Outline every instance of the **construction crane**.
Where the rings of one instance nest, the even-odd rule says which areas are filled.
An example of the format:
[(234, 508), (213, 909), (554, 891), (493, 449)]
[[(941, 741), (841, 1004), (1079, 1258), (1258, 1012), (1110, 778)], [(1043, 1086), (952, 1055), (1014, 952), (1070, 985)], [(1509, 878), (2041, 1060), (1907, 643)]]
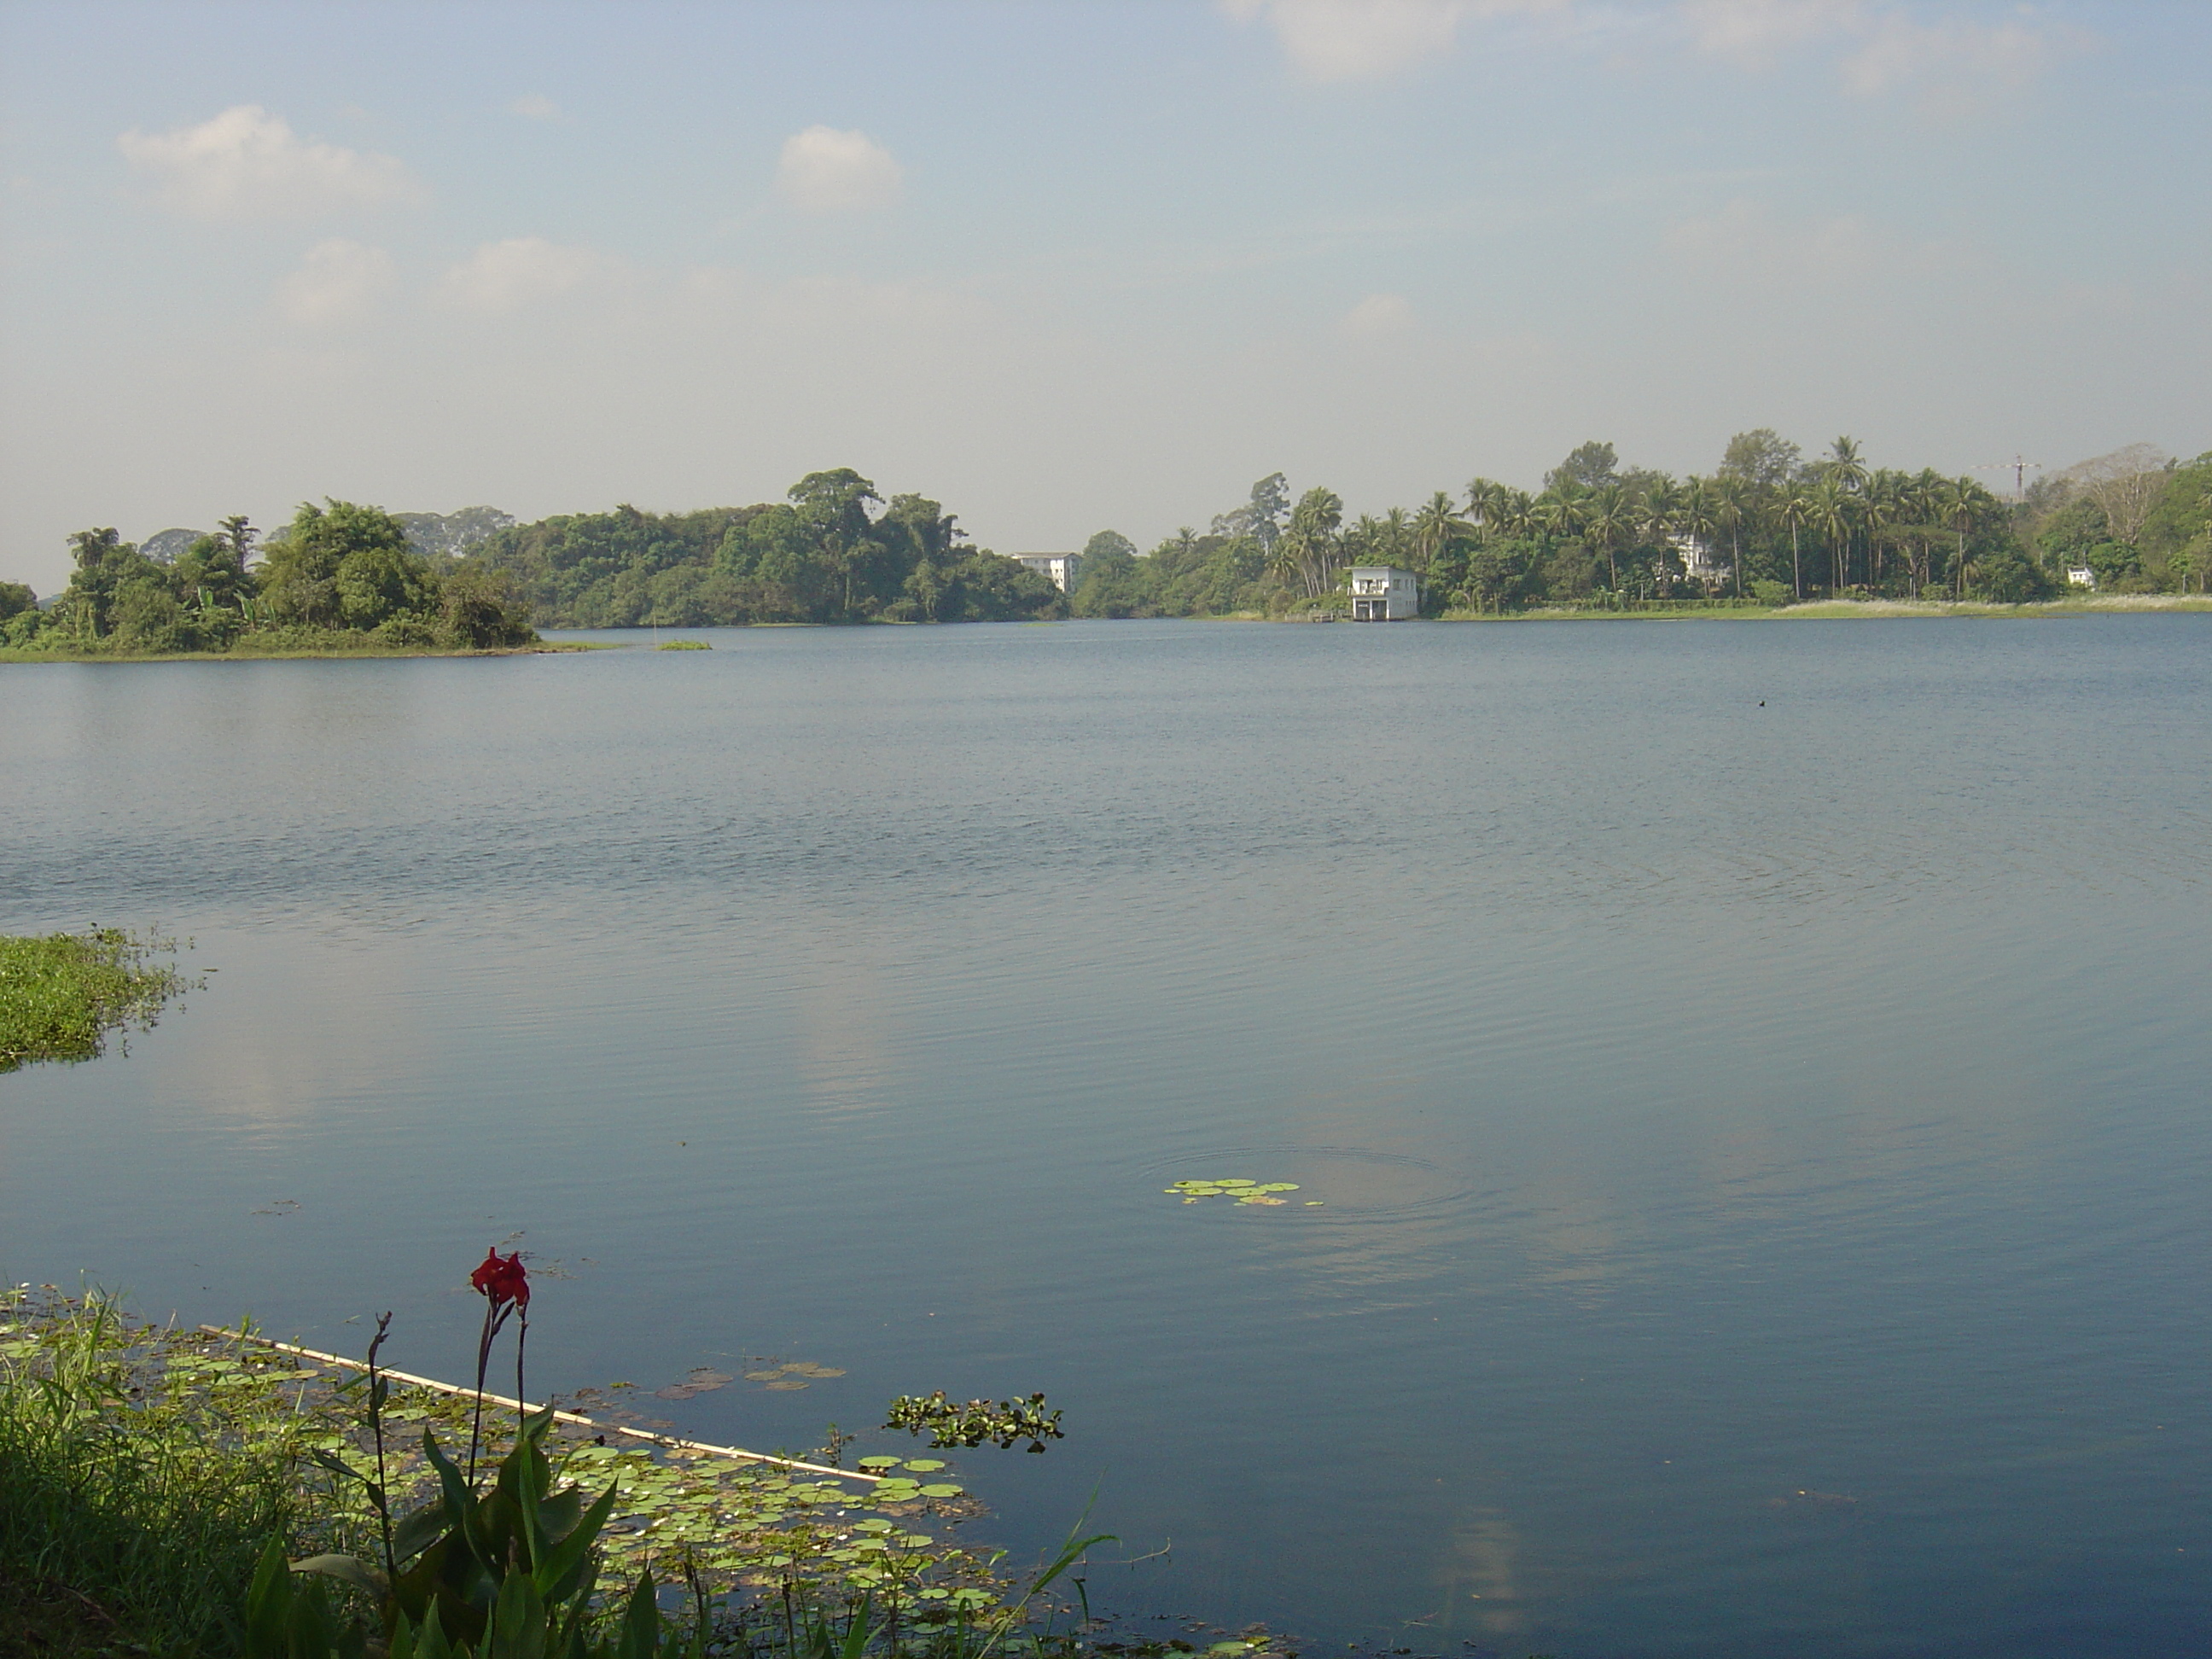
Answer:
[(2042, 470), (2044, 464), (2027, 461), (2018, 453), (2009, 461), (1975, 467), (1969, 470), (1978, 472), (2012, 471), (2015, 476), (2015, 500), (2025, 500), (2025, 472), (2029, 470)]

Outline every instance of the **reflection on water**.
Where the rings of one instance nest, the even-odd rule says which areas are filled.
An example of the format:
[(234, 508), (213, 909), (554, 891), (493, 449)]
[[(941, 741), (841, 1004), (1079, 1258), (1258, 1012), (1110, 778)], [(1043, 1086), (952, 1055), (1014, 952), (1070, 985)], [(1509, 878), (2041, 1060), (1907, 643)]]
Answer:
[[(254, 1315), (319, 1345), (358, 1343), (349, 1316), (395, 1305), (409, 1369), (459, 1372), (471, 1350), (465, 1267), (509, 1233), (564, 1263), (531, 1344), (549, 1387), (682, 1377), (743, 1355), (820, 1355), (845, 1374), (798, 1390), (722, 1388), (664, 1403), (686, 1432), (803, 1448), (901, 1392), (1049, 1393), (1071, 1431), (1048, 1457), (964, 1460), (1018, 1549), (1054, 1543), (1084, 1503), (1146, 1564), (1092, 1579), (1115, 1604), (1440, 1654), (2195, 1654), (2212, 1617), (2203, 1505), (2212, 1334), (2205, 845), (2212, 810), (2206, 619), (2153, 617), (2068, 624), (1285, 629), (1138, 624), (726, 634), (710, 653), (454, 662), (0, 668), (0, 895), (10, 929), (157, 921), (195, 938), (211, 985), (119, 1059), (0, 1081), (0, 1272), (52, 1279), (87, 1269), (188, 1319)], [(1296, 1206), (1180, 1205), (1162, 1187), (1200, 1176), (1299, 1182)]]

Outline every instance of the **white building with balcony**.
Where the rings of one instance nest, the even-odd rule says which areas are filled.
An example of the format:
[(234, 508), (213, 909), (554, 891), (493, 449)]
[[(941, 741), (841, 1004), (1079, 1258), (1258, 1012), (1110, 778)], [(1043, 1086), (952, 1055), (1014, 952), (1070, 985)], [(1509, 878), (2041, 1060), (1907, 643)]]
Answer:
[(1354, 621), (1392, 621), (1418, 617), (1419, 600), (1418, 578), (1413, 571), (1394, 567), (1356, 566), (1347, 570)]

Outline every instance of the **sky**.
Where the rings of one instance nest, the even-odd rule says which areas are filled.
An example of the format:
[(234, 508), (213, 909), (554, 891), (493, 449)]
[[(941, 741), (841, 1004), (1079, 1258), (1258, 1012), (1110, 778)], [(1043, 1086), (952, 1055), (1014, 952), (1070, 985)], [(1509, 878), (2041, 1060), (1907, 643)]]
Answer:
[(2015, 455), (2052, 469), (2139, 441), (2189, 457), (2212, 447), (2212, 3), (1800, 0), (1121, 0), (1116, 3), (265, 3), (0, 0), (0, 578), (61, 587), (71, 531), (111, 524), (131, 539), (242, 512), (267, 525), (323, 496), (438, 513), (484, 502), (526, 519), (617, 505), (672, 511), (776, 499), (805, 472), (837, 466), (941, 501), (981, 546), (1068, 550), (1109, 526), (1146, 545), (1236, 506), (1266, 473), (1335, 489), (1355, 515), (1496, 477), (1527, 488), (1584, 439), (1678, 473), (1711, 469), (1732, 432), (1769, 425), (1814, 451), (1849, 433), (1872, 462), (2010, 483)]

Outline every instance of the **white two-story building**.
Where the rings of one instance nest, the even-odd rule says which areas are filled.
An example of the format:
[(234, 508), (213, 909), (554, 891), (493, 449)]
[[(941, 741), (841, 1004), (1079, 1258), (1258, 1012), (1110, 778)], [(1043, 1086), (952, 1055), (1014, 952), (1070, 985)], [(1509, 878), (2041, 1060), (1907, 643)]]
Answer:
[(1389, 621), (1418, 617), (1419, 600), (1418, 578), (1413, 571), (1394, 567), (1356, 566), (1347, 570), (1354, 621)]

